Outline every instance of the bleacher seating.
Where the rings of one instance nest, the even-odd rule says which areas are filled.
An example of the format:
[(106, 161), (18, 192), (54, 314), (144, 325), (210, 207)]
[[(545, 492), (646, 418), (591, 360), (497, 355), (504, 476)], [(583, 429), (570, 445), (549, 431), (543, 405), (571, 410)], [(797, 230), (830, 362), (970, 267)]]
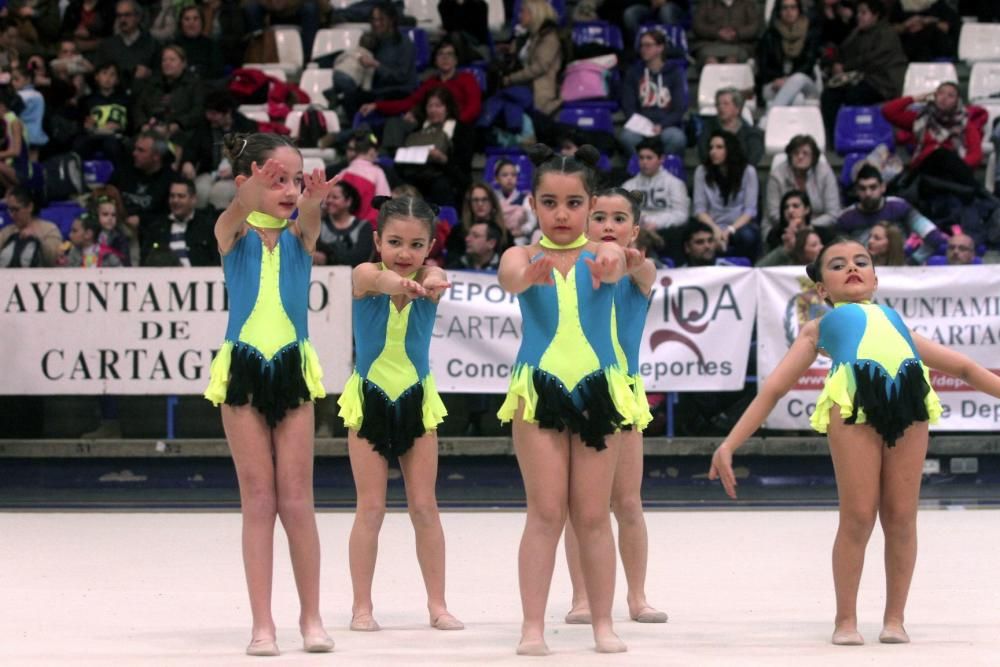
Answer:
[(866, 157), (868, 153), (850, 153), (844, 156), (844, 160), (840, 178), (840, 186), (845, 192), (853, 187), (853, 183), (852, 172), (855, 164)]
[(502, 159), (506, 159), (514, 163), (518, 170), (517, 189), (522, 192), (530, 190), (533, 172), (533, 166), (528, 156), (522, 153), (509, 153), (507, 154), (499, 154), (487, 155), (483, 173), (484, 175), (484, 180), (492, 186), (496, 188), (496, 182), (494, 177), (495, 167), (497, 162)]
[(989, 155), (994, 151), (994, 146), (991, 137), (992, 129), (995, 123), (1000, 117), (1000, 98), (991, 103), (979, 103), (988, 112), (988, 119), (984, 128), (982, 148), (985, 155)]
[(332, 68), (320, 68), (312, 67), (303, 71), (299, 86), (309, 95), (311, 104), (319, 105), (325, 107), (329, 105), (327, 99), (322, 92), (329, 89), (333, 86), (333, 72)]
[(277, 63), (258, 63), (252, 65), (252, 67), (261, 71), (266, 74), (284, 82), (288, 80), (288, 75), (284, 67)]
[[(667, 154), (663, 156), (662, 164), (665, 170), (682, 181), (686, 181), (686, 176), (684, 168), (683, 159), (676, 155)], [(633, 155), (630, 159), (627, 166), (627, 172), (631, 177), (639, 173), (639, 164), (637, 155)]]
[(891, 151), (894, 146), (894, 132), (892, 126), (883, 116), (879, 106), (852, 107), (848, 105), (840, 108), (837, 115), (834, 133), (836, 151), (842, 155), (858, 152), (869, 152), (881, 144), (885, 144)]
[(907, 68), (904, 80), (903, 96), (912, 96), (917, 97), (934, 92), (939, 85), (944, 82), (959, 82), (956, 66), (952, 63), (933, 62), (935, 63), (910, 63)]
[(487, 0), (488, 8), (488, 26), (491, 31), (501, 31), (506, 25), (506, 18), (504, 4), (503, 0)]
[[(703, 115), (716, 115), (715, 100), (716, 92), (723, 88), (732, 87), (742, 91), (752, 90), (754, 86), (754, 73), (749, 64), (708, 64), (703, 67), (698, 86), (698, 103), (699, 113)], [(752, 100), (748, 100), (746, 107), (752, 107)]]
[(822, 152), (826, 149), (826, 134), (820, 108), (813, 106), (800, 106), (796, 107), (775, 107), (770, 110), (765, 135), (765, 152), (772, 155), (783, 152), (790, 139), (796, 135), (803, 134), (812, 136)]
[(323, 56), (339, 52), (359, 45), (361, 36), (371, 27), (366, 23), (344, 23), (332, 28), (326, 28), (318, 30), (315, 38), (311, 56), (314, 61)]
[(428, 36), (426, 31), (418, 27), (404, 27), (400, 28), (401, 32), (411, 40), (415, 47), (415, 61), (416, 69), (418, 73), (424, 70), (430, 64), (431, 50)]
[(437, 0), (404, 0), (404, 13), (416, 19), (418, 26), (426, 30), (438, 31), (441, 27), (441, 22), (440, 15), (437, 9)]
[(597, 44), (606, 46), (619, 51), (624, 50), (624, 44), (621, 29), (616, 25), (603, 21), (575, 22), (572, 27), (572, 37), (574, 44), (580, 45), (587, 44)]
[(959, 38), (958, 51), (959, 59), (966, 62), (993, 61), (1000, 61), (1000, 23), (963, 22)]
[(578, 106), (574, 104), (566, 104), (559, 112), (557, 118), (558, 123), (574, 126), (583, 130), (612, 133), (614, 129), (611, 111), (606, 108), (587, 106)]
[(259, 122), (268, 122), (270, 118), (267, 111), (267, 107), (263, 105), (240, 105), (238, 108), (238, 112), (250, 119)]
[(457, 68), (459, 72), (470, 72), (476, 79), (482, 92), (485, 93), (488, 87), (487, 70), (488, 64), (484, 61), (477, 61), (465, 66)]
[(968, 98), (971, 103), (978, 103), (991, 98), (1000, 101), (1000, 62), (977, 62), (971, 68), (968, 91)]
[[(288, 129), (293, 140), (299, 138), (299, 133), (303, 111), (299, 110), (291, 110), (285, 120), (285, 124)], [(335, 133), (340, 131), (339, 120), (337, 115), (334, 111), (328, 110), (321, 110), (326, 124), (326, 129), (327, 133)]]
[[(944, 266), (948, 265), (947, 256), (945, 255), (933, 255), (927, 259), (926, 266)], [(977, 265), (982, 264), (982, 258), (977, 256), (973, 258), (972, 264)]]
[(455, 227), (458, 223), (459, 219), (457, 210), (453, 207), (449, 206), (441, 206), (438, 215), (439, 219), (448, 223), (450, 227)]
[(317, 169), (325, 173), (326, 165), (324, 159), (317, 157), (303, 157), (303, 173), (310, 173)]
[(109, 183), (114, 172), (114, 165), (111, 161), (105, 160), (87, 160), (82, 163), (84, 179), (85, 184), (91, 188), (96, 188)]
[(273, 28), (278, 56), (278, 64), (287, 75), (295, 76), (300, 72), (304, 64), (304, 55), (300, 29), (296, 26), (281, 25)]
[(38, 215), (41, 219), (50, 221), (58, 226), (64, 238), (68, 238), (74, 219), (80, 216), (86, 210), (77, 201), (60, 201), (51, 203), (39, 211)]

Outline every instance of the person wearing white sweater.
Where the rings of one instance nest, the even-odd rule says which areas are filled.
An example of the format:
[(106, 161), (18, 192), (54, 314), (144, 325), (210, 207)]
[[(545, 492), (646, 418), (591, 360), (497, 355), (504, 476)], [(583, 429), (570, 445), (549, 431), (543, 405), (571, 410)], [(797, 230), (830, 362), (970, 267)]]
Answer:
[(650, 137), (637, 144), (637, 152), (640, 172), (622, 185), (627, 190), (641, 191), (644, 196), (641, 212), (641, 225), (651, 231), (662, 232), (668, 228), (684, 226), (690, 216), (691, 201), (685, 183), (665, 170), (662, 165), (664, 149), (659, 137)]

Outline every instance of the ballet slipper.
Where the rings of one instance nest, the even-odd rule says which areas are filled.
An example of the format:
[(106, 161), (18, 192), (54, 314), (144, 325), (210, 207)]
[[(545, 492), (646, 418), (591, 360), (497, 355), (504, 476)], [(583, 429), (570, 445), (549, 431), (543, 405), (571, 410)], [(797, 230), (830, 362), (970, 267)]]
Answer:
[(862, 635), (856, 630), (846, 630), (842, 631), (835, 631), (831, 639), (832, 644), (842, 646), (855, 646), (862, 645), (865, 643)]
[(527, 640), (522, 639), (516, 650), (516, 655), (527, 656), (546, 656), (550, 655), (550, 651), (543, 638)]
[(278, 656), (280, 653), (275, 639), (265, 638), (261, 639), (255, 639), (251, 641), (246, 650), (246, 654), (252, 656), (267, 657)]
[(591, 624), (592, 620), (591, 612), (588, 607), (578, 608), (574, 607), (565, 615), (565, 623), (570, 624)]
[(627, 645), (618, 637), (612, 633), (608, 635), (600, 637), (595, 637), (595, 651), (598, 653), (621, 653), (627, 651)]
[(902, 644), (910, 642), (910, 639), (903, 626), (897, 627), (883, 627), (883, 628), (879, 636), (880, 643), (889, 644)]
[(325, 633), (303, 636), (303, 647), (306, 652), (313, 653), (322, 653), (334, 651), (335, 641)]
[(448, 612), (446, 610), (436, 617), (431, 619), (430, 624), (434, 629), (445, 631), (453, 631), (466, 629), (463, 623)]
[(352, 616), (350, 627), (350, 630), (364, 632), (373, 632), (378, 631), (381, 629), (379, 624), (375, 620), (371, 613), (363, 613), (361, 614)]
[(648, 605), (644, 605), (638, 614), (630, 615), (633, 621), (641, 623), (665, 623), (668, 621), (668, 617), (667, 613), (656, 609)]

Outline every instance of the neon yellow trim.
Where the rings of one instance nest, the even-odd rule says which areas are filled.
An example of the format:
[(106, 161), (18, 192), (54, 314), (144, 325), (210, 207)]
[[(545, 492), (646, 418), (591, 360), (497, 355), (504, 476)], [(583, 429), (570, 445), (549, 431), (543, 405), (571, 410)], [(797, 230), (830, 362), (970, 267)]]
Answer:
[(895, 377), (902, 363), (908, 359), (912, 358), (912, 352), (909, 344), (887, 317), (882, 309), (876, 306), (867, 305), (862, 307), (867, 319), (864, 333), (856, 354), (857, 359), (877, 360), (885, 369), (889, 377)]
[(282, 229), (289, 224), (288, 220), (275, 217), (260, 211), (252, 211), (247, 217), (247, 222), (251, 225), (259, 228), (274, 229)]
[(611, 331), (612, 343), (618, 365), (623, 369), (627, 369), (628, 367), (627, 358), (620, 344), (617, 331), (618, 331), (616, 309), (613, 303), (611, 314)]
[(405, 346), (407, 329), (412, 302), (407, 303), (401, 312), (389, 301), (389, 314), (386, 327), (384, 347), (377, 358), (373, 361), (369, 369), (367, 379), (382, 389), (386, 394), (390, 401), (396, 401), (403, 392), (420, 381), (417, 370), (407, 355)]
[(641, 375), (637, 374), (631, 376), (635, 413), (634, 414), (633, 425), (640, 431), (644, 430), (653, 419), (653, 416), (650, 410)]
[(326, 391), (322, 383), (323, 371), (317, 354), (314, 348), (308, 340), (304, 340), (299, 342), (299, 348), (301, 359), (303, 377), (310, 394), (312, 400), (323, 398), (326, 396)]
[(339, 415), (344, 421), (346, 427), (355, 431), (359, 430), (363, 422), (363, 403), (362, 392), (363, 380), (355, 370), (349, 378), (338, 401)]
[(535, 423), (535, 409), (537, 405), (538, 397), (533, 382), (533, 368), (523, 363), (514, 370), (505, 400), (498, 411), (497, 416), (502, 423), (512, 421), (516, 414), (522, 398), (524, 402), (523, 417), (525, 422)]
[(239, 333), (238, 340), (254, 347), (268, 360), (272, 359), (277, 352), (296, 340), (296, 331), (282, 304), (279, 285), (280, 263), (280, 255), (277, 245), (273, 251), (263, 251), (258, 293), (256, 302), (252, 311)]
[(611, 399), (617, 411), (623, 418), (622, 425), (636, 424), (636, 402), (633, 383), (631, 379), (621, 367), (616, 365), (604, 369)]
[(558, 250), (566, 250), (579, 248), (585, 245), (589, 240), (583, 232), (576, 240), (575, 240), (567, 244), (560, 244), (556, 243), (543, 234), (540, 241), (540, 245), (544, 248)]
[(227, 392), (231, 363), (233, 344), (227, 341), (220, 348), (211, 364), (209, 384), (203, 395), (217, 407), (225, 401)]
[(435, 431), (437, 426), (443, 422), (448, 413), (442, 400), (436, 388), (436, 384), (433, 375), (429, 374), (423, 381), (422, 422), (426, 432)]
[(564, 279), (559, 271), (553, 271), (558, 304), (559, 317), (556, 331), (551, 342), (539, 361), (539, 367), (559, 379), (564, 384), (567, 391), (571, 393), (583, 378), (600, 368), (600, 361), (585, 336), (580, 322), (578, 296), (576, 290), (574, 265)]

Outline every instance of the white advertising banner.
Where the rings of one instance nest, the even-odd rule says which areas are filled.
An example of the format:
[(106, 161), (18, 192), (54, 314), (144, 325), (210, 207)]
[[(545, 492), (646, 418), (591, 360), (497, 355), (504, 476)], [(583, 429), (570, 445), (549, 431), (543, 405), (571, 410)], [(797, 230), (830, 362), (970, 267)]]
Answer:
[[(221, 268), (186, 268), (182, 270), (158, 268), (110, 269), (19, 269), (0, 271), (0, 325), (8, 352), (0, 357), (0, 394), (201, 394), (207, 385), (210, 362), (223, 341), (228, 316), (226, 291)], [(339, 392), (350, 373), (352, 361), (350, 267), (315, 267), (312, 272), (309, 299), (309, 333), (325, 373), (323, 381), (329, 393)]]
[[(690, 391), (737, 390), (743, 386), (754, 319), (756, 292), (752, 268), (710, 267), (663, 271), (657, 276), (640, 351), (640, 370), (649, 391)], [(516, 297), (504, 292), (492, 274), (450, 271), (452, 286), (441, 298), (431, 349), (431, 366), (440, 392), (505, 393), (512, 365), (521, 341), (521, 319)]]
[[(878, 269), (879, 285), (875, 300), (896, 310), (911, 330), (964, 354), (1000, 375), (1000, 273), (992, 266), (978, 265), (957, 267), (882, 267)], [(820, 299), (801, 267), (758, 269), (758, 374), (760, 383), (767, 378), (784, 355), (804, 323), (823, 314), (829, 308)], [(1000, 427), (1000, 400), (974, 391), (962, 381), (932, 370), (931, 381), (942, 402), (944, 411), (936, 429), (951, 431), (973, 431), (994, 430)], [(808, 421), (831, 364), (826, 357), (821, 357), (779, 403), (765, 423), (771, 429), (810, 429)]]

